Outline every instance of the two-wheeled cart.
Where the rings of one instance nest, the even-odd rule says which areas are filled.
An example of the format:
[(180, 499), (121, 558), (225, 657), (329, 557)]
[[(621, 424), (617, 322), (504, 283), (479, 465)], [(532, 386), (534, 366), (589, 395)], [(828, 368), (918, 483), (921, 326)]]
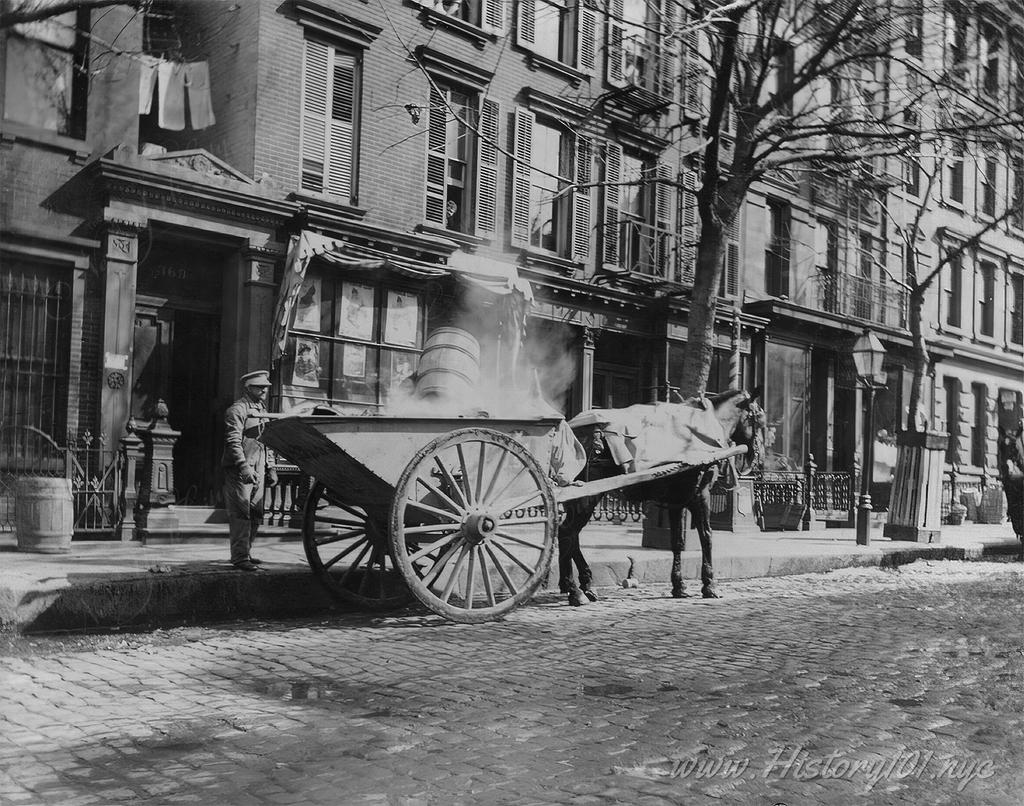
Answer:
[[(372, 609), (389, 609), (407, 604), (414, 597), (435, 613), (458, 622), (473, 623), (498, 619), (529, 599), (546, 578), (556, 542), (559, 503), (678, 473), (691, 465), (676, 463), (578, 485), (556, 487), (547, 473), (559, 418), (512, 419), (384, 416), (306, 415), (271, 419), (260, 438), (272, 449), (313, 478), (304, 509), (303, 543), (312, 571), (335, 597)], [(744, 452), (743, 446), (722, 449), (707, 457), (708, 464)]]

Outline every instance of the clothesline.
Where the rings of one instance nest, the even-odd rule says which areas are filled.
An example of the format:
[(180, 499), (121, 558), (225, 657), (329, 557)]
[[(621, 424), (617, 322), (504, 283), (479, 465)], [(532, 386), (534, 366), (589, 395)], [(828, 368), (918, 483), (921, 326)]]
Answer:
[(189, 115), (192, 128), (198, 130), (213, 125), (216, 121), (211, 102), (209, 70), (207, 61), (189, 62), (178, 62), (151, 56), (140, 56), (139, 115), (146, 115), (151, 113), (154, 90), (158, 96), (157, 123), (159, 127), (178, 132), (185, 128), (186, 110), (185, 99), (187, 90)]

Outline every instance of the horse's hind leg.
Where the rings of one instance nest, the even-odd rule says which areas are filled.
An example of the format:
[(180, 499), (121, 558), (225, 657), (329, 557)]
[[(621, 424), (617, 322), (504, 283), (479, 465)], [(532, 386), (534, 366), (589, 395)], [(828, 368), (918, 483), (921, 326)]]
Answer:
[(685, 593), (681, 567), (681, 554), (683, 547), (682, 514), (682, 508), (670, 507), (668, 511), (668, 518), (670, 533), (670, 542), (672, 554), (672, 562), (670, 579), (672, 584), (671, 595), (675, 598), (688, 598), (689, 594)]
[[(580, 550), (580, 532), (589, 520), (594, 507), (585, 500), (567, 503), (565, 507), (565, 517), (558, 531), (559, 561), (559, 591), (568, 595), (569, 604), (577, 607), (586, 603), (573, 575), (573, 562), (580, 570), (580, 582), (589, 586), (591, 577), (589, 567)], [(584, 580), (584, 568), (587, 575)]]
[(715, 585), (712, 561), (712, 532), (710, 524), (710, 494), (709, 489), (705, 488), (696, 497), (690, 507), (691, 515), (700, 540), (702, 559), (701, 567), (702, 597), (707, 598), (720, 598)]

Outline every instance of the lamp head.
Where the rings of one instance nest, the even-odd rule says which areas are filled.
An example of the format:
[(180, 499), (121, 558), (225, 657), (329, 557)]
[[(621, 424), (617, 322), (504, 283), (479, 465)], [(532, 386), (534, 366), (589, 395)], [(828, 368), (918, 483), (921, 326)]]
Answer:
[(855, 366), (858, 376), (867, 384), (878, 386), (883, 385), (886, 381), (886, 374), (883, 368), (885, 350), (879, 339), (866, 327), (853, 346), (852, 353)]

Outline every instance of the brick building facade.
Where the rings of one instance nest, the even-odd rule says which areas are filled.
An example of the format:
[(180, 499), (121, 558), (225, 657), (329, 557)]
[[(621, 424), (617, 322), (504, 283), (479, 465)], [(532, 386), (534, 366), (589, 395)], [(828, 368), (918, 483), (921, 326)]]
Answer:
[[(564, 412), (667, 398), (680, 374), (693, 255), (700, 91), (677, 3), (618, 0), (596, 6), (547, 0), (281, 2), (219, 2), (154, 3), (145, 15), (120, 6), (8, 32), (0, 53), (6, 65), (0, 144), (0, 205), (6, 304), (33, 304), (58, 325), (32, 329), (7, 317), (3, 424), (59, 434), (89, 430), (116, 442), (131, 421), (142, 428), (166, 403), (168, 427), (175, 431), (172, 494), (180, 506), (216, 507), (220, 420), (240, 373), (273, 364), (274, 406), (289, 411), (324, 404), (346, 411), (377, 411), (393, 398), (434, 328), (455, 322), (478, 332), (488, 367), (487, 333), (502, 305), (478, 287), (527, 280), (534, 296), (524, 348), (547, 398)], [(861, 398), (849, 376), (849, 345), (865, 324), (875, 328), (889, 349), (890, 395), (880, 395), (885, 427), (897, 428), (907, 382), (905, 299), (876, 275), (859, 271), (865, 249), (897, 266), (878, 210), (851, 210), (833, 190), (781, 175), (756, 187), (730, 231), (718, 312), (716, 356), (709, 388), (764, 383), (777, 469), (800, 469), (811, 451), (821, 468), (848, 472), (855, 459)], [(1019, 413), (1021, 390), (1019, 232), (1008, 228), (992, 246), (1004, 313), (985, 335), (968, 326), (938, 328), (933, 414), (946, 419), (943, 376), (960, 378), (958, 417), (983, 430), (975, 475), (993, 462), (997, 407)], [(15, 77), (37, 48), (67, 54), (67, 79), (22, 92)], [(283, 328), (274, 313), (303, 235), (308, 245), (304, 279)], [(964, 291), (961, 302), (972, 323), (977, 306)], [(934, 295), (937, 321), (950, 294)]]

